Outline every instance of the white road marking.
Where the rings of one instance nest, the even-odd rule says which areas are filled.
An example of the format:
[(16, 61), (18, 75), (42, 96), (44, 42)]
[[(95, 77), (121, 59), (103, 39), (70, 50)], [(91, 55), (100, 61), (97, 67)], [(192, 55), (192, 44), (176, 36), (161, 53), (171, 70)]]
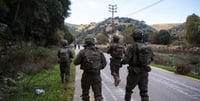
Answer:
[[(184, 84), (171, 79), (161, 75), (153, 74), (151, 75), (156, 77), (152, 77), (151, 79), (160, 83), (167, 85), (169, 87), (170, 87), (175, 90), (185, 95), (189, 96), (194, 99), (200, 99), (200, 95), (199, 97), (200, 92), (199, 89), (197, 89), (195, 88)], [(160, 79), (155, 79), (157, 78), (162, 78)], [(196, 93), (196, 94), (193, 93), (197, 92)], [(183, 87), (180, 87), (181, 86)]]
[[(103, 81), (103, 85), (105, 86), (106, 90), (108, 90), (114, 100), (115, 101), (119, 101), (119, 99), (115, 99), (120, 97), (121, 100), (120, 101), (124, 98), (125, 92), (124, 94), (125, 91), (126, 90), (119, 87), (115, 87), (114, 89), (110, 89)], [(113, 80), (107, 76), (106, 75), (106, 74), (102, 72), (103, 73), (101, 73), (104, 78), (110, 82), (113, 82)], [(131, 101), (135, 101), (132, 97)], [(112, 94), (118, 94), (116, 96)], [(114, 87), (114, 84), (113, 85)], [(114, 92), (116, 93), (113, 93)]]
[(103, 101), (108, 101), (105, 96), (103, 93)]
[(113, 101), (117, 101), (116, 96), (112, 94), (112, 92), (104, 82), (102, 82), (103, 85), (110, 94), (112, 98), (113, 99), (115, 100)]

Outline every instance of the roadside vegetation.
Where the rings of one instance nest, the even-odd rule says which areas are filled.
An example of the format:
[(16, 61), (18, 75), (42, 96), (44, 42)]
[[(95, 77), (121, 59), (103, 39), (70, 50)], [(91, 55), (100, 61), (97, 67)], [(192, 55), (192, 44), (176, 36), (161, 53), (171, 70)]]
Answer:
[[(176, 73), (176, 68), (168, 66), (161, 65), (152, 63), (151, 66), (153, 66), (157, 68), (163, 69), (168, 71)], [(190, 77), (197, 79), (199, 79), (200, 81), (200, 75), (191, 73), (187, 73), (189, 74), (184, 75)]]
[[(71, 101), (73, 100), (74, 82), (74, 77), (75, 69), (73, 64), (71, 64), (71, 70), (70, 85), (70, 89), (66, 90), (64, 90), (64, 84), (61, 83), (59, 71), (59, 65), (57, 65), (54, 67), (50, 69), (47, 69), (43, 70), (38, 73), (34, 73), (26, 76), (25, 77), (24, 79), (17, 82), (16, 86), (12, 87), (8, 88), (10, 89), (4, 88), (5, 91), (3, 101)], [(44, 90), (44, 93), (38, 94), (36, 93), (36, 89), (40, 89)]]
[(167, 70), (175, 73), (188, 76), (193, 77), (197, 79), (200, 79), (200, 67), (199, 69), (200, 63), (200, 59), (199, 55), (190, 55), (186, 54), (188, 55), (177, 54), (161, 53), (155, 52), (154, 55), (155, 53), (154, 61), (152, 65), (153, 66)]
[[(58, 66), (54, 67), (57, 63), (57, 49), (61, 40), (66, 39), (70, 43), (74, 40), (73, 35), (69, 32), (67, 27), (64, 23), (65, 18), (69, 17), (70, 11), (69, 13), (71, 2), (68, 0), (33, 0), (29, 1), (25, 0), (14, 0), (10, 1), (6, 0), (0, 0), (0, 10), (1, 14), (0, 19), (0, 100), (7, 101), (53, 101), (65, 99), (70, 99), (73, 92), (72, 91), (68, 92), (64, 92), (62, 86), (63, 86), (59, 81), (60, 79)], [(37, 95), (35, 90), (39, 88), (44, 89), (45, 93)]]

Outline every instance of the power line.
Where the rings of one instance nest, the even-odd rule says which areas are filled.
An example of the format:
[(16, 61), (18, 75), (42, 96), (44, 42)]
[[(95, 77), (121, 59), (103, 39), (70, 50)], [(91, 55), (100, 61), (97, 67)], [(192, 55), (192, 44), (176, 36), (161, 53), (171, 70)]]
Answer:
[(114, 13), (118, 12), (117, 11), (117, 5), (116, 4), (114, 5), (109, 4), (109, 12), (113, 13), (112, 14), (112, 17), (114, 17)]
[(129, 14), (127, 14), (127, 16), (132, 15), (133, 15), (147, 9), (160, 3), (165, 0), (160, 0), (158, 1), (153, 3), (145, 7), (135, 11), (136, 12), (133, 12)]
[(114, 21), (114, 13), (118, 12), (117, 11), (117, 5), (116, 4), (114, 5), (109, 4), (108, 7), (109, 5), (109, 12), (113, 13), (112, 14), (112, 24), (111, 22), (112, 26), (112, 31), (113, 33)]
[(113, 20), (114, 17), (114, 13), (118, 12), (117, 11), (117, 5), (116, 4), (114, 5), (109, 4), (108, 7), (109, 5), (109, 12), (113, 13), (112, 14), (112, 23), (114, 23), (114, 20), (113, 22), (114, 19)]

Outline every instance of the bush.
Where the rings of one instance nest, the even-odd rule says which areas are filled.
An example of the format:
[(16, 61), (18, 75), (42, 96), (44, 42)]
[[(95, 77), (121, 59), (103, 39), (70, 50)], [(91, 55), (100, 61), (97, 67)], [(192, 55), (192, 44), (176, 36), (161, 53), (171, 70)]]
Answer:
[(186, 64), (182, 63), (178, 63), (174, 66), (176, 67), (176, 71), (174, 71), (178, 74), (186, 75), (187, 74), (191, 71), (190, 67)]
[(37, 72), (41, 70), (41, 69), (53, 67), (54, 65), (57, 61), (56, 52), (49, 50), (51, 49), (45, 48), (40, 47), (35, 49), (28, 47), (24, 47), (26, 48), (21, 48), (9, 49), (8, 54), (4, 56), (0, 59), (0, 66), (1, 64), (0, 71), (0, 75), (14, 74), (20, 71), (27, 73)]
[(170, 44), (171, 40), (171, 38), (170, 33), (166, 30), (160, 30), (159, 32), (155, 32), (150, 34), (148, 38), (148, 41), (154, 44), (157, 44), (166, 45)]
[(168, 66), (174, 66), (174, 62), (176, 61), (173, 57), (172, 55), (168, 54), (160, 54), (155, 52), (154, 55), (154, 61), (152, 61), (156, 64), (158, 64)]
[(0, 59), (0, 76), (3, 75), (7, 75), (11, 69), (11, 64), (9, 63), (7, 59), (1, 58)]
[(51, 51), (48, 49), (46, 48), (40, 47), (36, 49), (33, 49), (33, 52), (34, 60), (38, 59), (36, 60), (40, 59), (44, 59), (47, 58), (51, 55)]
[(200, 59), (199, 56), (189, 56), (188, 58), (190, 59), (188, 59), (190, 64), (195, 65), (199, 63), (200, 63)]

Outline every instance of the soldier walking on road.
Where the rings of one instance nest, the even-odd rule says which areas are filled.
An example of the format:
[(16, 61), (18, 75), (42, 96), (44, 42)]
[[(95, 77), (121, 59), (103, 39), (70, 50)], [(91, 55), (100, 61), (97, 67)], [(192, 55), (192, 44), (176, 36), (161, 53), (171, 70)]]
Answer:
[(119, 43), (120, 38), (119, 37), (119, 36), (114, 35), (113, 38), (113, 42), (109, 47), (107, 53), (108, 53), (112, 56), (110, 60), (110, 65), (111, 75), (113, 76), (114, 80), (115, 87), (116, 86), (118, 86), (121, 80), (120, 81), (119, 70), (121, 67), (121, 63), (120, 63), (124, 55), (125, 50), (123, 45)]
[(95, 46), (95, 41), (94, 37), (90, 36), (87, 36), (85, 39), (85, 45), (83, 50), (80, 50), (80, 51), (77, 55), (74, 62), (75, 65), (80, 65), (80, 67), (83, 71), (82, 77), (81, 79), (82, 97), (82, 101), (89, 101), (90, 97), (89, 96), (89, 90), (91, 86), (94, 93), (94, 95), (95, 101), (101, 101), (103, 100), (102, 93), (102, 88), (100, 72), (101, 69), (104, 69), (107, 63), (105, 57), (101, 51), (97, 48)]
[(122, 62), (122, 64), (129, 64), (128, 68), (128, 72), (126, 88), (125, 97), (125, 101), (130, 101), (131, 97), (132, 91), (136, 86), (137, 84), (138, 86), (140, 91), (141, 101), (149, 101), (148, 90), (148, 72), (152, 70), (151, 69), (148, 65), (153, 59), (153, 53), (150, 47), (146, 45), (143, 41), (143, 33), (141, 30), (137, 29), (135, 29), (131, 36), (134, 40), (134, 44), (133, 42), (130, 46), (129, 44), (125, 53), (125, 56)]
[(73, 53), (69, 46), (68, 42), (67, 40), (63, 40), (61, 44), (62, 44), (60, 49), (59, 50), (57, 55), (58, 55), (60, 66), (60, 72), (61, 82), (64, 83), (64, 79), (65, 79), (65, 83), (66, 83), (64, 88), (65, 88), (66, 91), (69, 87), (68, 86), (68, 85), (70, 77), (70, 66), (71, 60), (73, 57)]

